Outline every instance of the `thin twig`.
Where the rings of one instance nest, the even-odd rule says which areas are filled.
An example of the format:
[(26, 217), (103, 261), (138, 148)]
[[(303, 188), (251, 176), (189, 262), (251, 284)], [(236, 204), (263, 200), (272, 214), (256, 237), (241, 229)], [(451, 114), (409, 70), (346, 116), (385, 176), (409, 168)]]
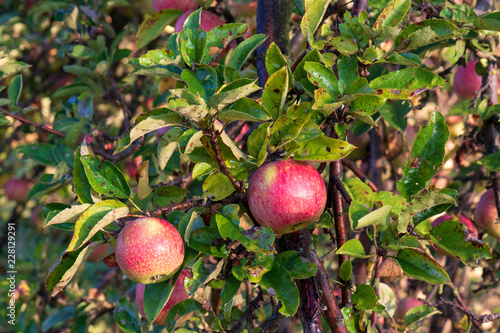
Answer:
[(66, 134), (62, 132), (49, 128), (44, 125), (34, 122), (25, 118), (10, 112), (2, 108), (0, 108), (0, 112), (1, 111), (6, 115), (14, 118), (22, 122), (36, 127), (44, 131), (55, 135), (64, 138), (66, 137)]
[(123, 124), (126, 130), (130, 127), (130, 120), (132, 117), (132, 113), (121, 91), (117, 86), (116, 82), (111, 71), (108, 71), (110, 81), (113, 87), (113, 95), (116, 99), (119, 105), (122, 109), (124, 117), (124, 122)]
[(218, 133), (216, 132), (212, 132), (206, 131), (209, 135), (210, 139), (210, 143), (215, 155), (215, 159), (219, 166), (220, 170), (224, 175), (228, 177), (231, 182), (233, 186), (239, 194), (245, 194), (244, 183), (236, 179), (231, 173), (223, 160), (221, 151), (217, 141)]
[(247, 303), (247, 307), (245, 311), (238, 321), (231, 329), (228, 333), (236, 333), (241, 331), (244, 322), (253, 320), (254, 315), (254, 311), (260, 308), (261, 304), (260, 304), (263, 300), (263, 293), (261, 289), (259, 289), (259, 292), (257, 296), (248, 304)]
[(370, 180), (366, 174), (365, 174), (351, 162), (349, 160), (343, 159), (342, 160), (342, 164), (349, 169), (359, 178), (363, 181), (363, 182), (368, 181), (368, 185), (374, 192), (378, 192), (379, 190), (377, 186)]
[(282, 306), (282, 302), (280, 301), (279, 300), (276, 306), (273, 310), (273, 313), (270, 320), (265, 324), (261, 332), (262, 333), (272, 333), (276, 331), (279, 327), (284, 316), (279, 312)]
[(135, 141), (131, 146), (124, 150), (116, 154), (112, 154), (107, 152), (100, 147), (99, 146), (95, 146), (94, 145), (93, 150), (97, 155), (101, 156), (115, 164), (118, 161), (122, 160), (131, 155), (138, 150), (144, 145), (145, 141), (144, 137), (141, 137), (141, 138)]

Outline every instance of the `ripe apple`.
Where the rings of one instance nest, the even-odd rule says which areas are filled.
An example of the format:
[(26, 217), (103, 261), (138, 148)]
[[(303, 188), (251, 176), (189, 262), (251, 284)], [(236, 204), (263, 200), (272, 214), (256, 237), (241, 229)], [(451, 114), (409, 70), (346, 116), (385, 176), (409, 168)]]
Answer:
[(152, 0), (151, 2), (153, 10), (156, 12), (166, 9), (178, 9), (184, 11), (192, 10), (197, 8), (198, 6), (195, 1), (187, 0)]
[(315, 168), (309, 163), (287, 159), (289, 160), (271, 162), (259, 168), (250, 179), (248, 190), (248, 201), (250, 210), (257, 221), (263, 226), (267, 226), (274, 230), (275, 234), (279, 237), (283, 234), (296, 231), (319, 219), (325, 208), (327, 196), (325, 185), (321, 176)]
[(475, 92), (481, 88), (482, 81), (482, 77), (477, 74), (475, 70), (475, 66), (478, 61), (474, 60), (467, 63), (465, 67), (459, 66), (455, 74), (454, 78), (453, 87), (455, 92), (460, 99), (473, 99)]
[[(185, 288), (184, 283), (186, 277), (192, 278), (192, 274), (189, 270), (183, 269), (179, 277), (176, 282), (171, 295), (169, 299), (153, 323), (157, 325), (166, 326), (166, 319), (169, 312), (174, 305), (180, 302), (189, 298), (189, 296)], [(144, 318), (145, 317), (144, 308), (144, 294), (146, 285), (142, 284), (137, 284), (136, 289), (136, 300), (137, 308)], [(188, 316), (184, 316), (184, 317), (178, 320), (178, 322), (184, 320), (188, 318)]]
[[(222, 19), (214, 13), (204, 10), (202, 10), (201, 15), (201, 19), (200, 24), (201, 28), (205, 31), (209, 31), (216, 27), (221, 25), (224, 23)], [(186, 20), (195, 10), (190, 10), (182, 14), (177, 20), (175, 26), (175, 32), (179, 32), (183, 30), (183, 27)]]
[(109, 243), (105, 243), (107, 244), (103, 244), (95, 249), (89, 256), (87, 259), (89, 261), (96, 262), (100, 259), (104, 258), (110, 251), (110, 249), (111, 247)]
[(145, 284), (157, 283), (166, 280), (176, 273), (183, 261), (184, 257), (184, 246), (182, 238), (178, 231), (168, 222), (160, 218), (148, 217), (143, 217), (135, 220), (126, 225), (118, 235), (115, 247), (116, 260), (119, 267), (128, 278), (138, 283)]
[(15, 201), (19, 203), (25, 202), (30, 190), (30, 187), (27, 181), (23, 179), (18, 179), (12, 178), (4, 185), (5, 194), (9, 200)]
[(401, 300), (397, 306), (394, 314), (394, 318), (399, 321), (403, 321), (405, 320), (405, 316), (408, 311), (413, 308), (425, 304), (417, 299), (411, 297), (407, 297), (407, 298)]
[(498, 218), (498, 213), (496, 208), (495, 201), (494, 190), (491, 188), (482, 195), (482, 196), (474, 212), (474, 220), (477, 226), (485, 230), (489, 234), (495, 238), (500, 239), (500, 224), (496, 224), (495, 222)]

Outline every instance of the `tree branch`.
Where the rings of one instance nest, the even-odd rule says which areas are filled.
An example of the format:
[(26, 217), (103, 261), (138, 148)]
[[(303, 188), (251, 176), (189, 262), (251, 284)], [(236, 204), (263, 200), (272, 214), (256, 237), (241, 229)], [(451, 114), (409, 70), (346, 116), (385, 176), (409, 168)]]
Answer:
[(39, 129), (49, 133), (53, 134), (62, 138), (66, 138), (66, 134), (62, 132), (49, 128), (44, 125), (34, 122), (25, 118), (10, 112), (2, 108), (0, 108), (0, 112), (1, 111), (6, 115), (18, 120), (24, 123), (34, 126)]
[(263, 300), (263, 294), (261, 289), (259, 289), (259, 292), (257, 296), (248, 304), (247, 303), (247, 307), (245, 311), (238, 321), (231, 329), (228, 333), (236, 333), (241, 331), (244, 322), (247, 321), (251, 321), (254, 316), (253, 312), (261, 307), (261, 304), (260, 304)]
[(370, 180), (366, 174), (365, 174), (351, 162), (349, 160), (343, 159), (342, 160), (342, 164), (349, 169), (359, 178), (364, 182), (368, 180), (368, 185), (374, 192), (378, 192), (379, 190), (377, 186)]

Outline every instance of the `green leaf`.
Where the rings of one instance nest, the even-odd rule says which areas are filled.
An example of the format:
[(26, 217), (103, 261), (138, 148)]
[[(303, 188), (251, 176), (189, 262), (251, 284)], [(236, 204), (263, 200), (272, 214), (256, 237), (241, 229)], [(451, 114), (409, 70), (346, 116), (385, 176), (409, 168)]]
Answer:
[(260, 46), (268, 37), (264, 34), (255, 34), (246, 39), (242, 42), (238, 44), (238, 45), (234, 50), (229, 61), (229, 67), (233, 68), (239, 71), (248, 58), (251, 56), (258, 46)]
[(76, 205), (59, 211), (56, 215), (47, 215), (47, 223), (43, 226), (45, 227), (56, 224), (65, 223), (75, 223), (78, 219), (88, 208), (92, 206), (91, 204), (84, 204), (80, 205)]
[(384, 9), (380, 14), (374, 24), (372, 29), (379, 30), (384, 26), (397, 27), (403, 19), (411, 6), (411, 0), (392, 0)]
[(95, 191), (106, 196), (115, 197), (123, 199), (127, 199), (130, 195), (130, 189), (122, 172), (112, 163), (106, 160), (101, 164), (99, 157), (93, 157), (89, 154), (80, 156), (80, 159), (84, 167), (85, 172), (90, 184)]
[(58, 89), (53, 93), (51, 97), (55, 99), (73, 96), (75, 95), (79, 95), (85, 92), (92, 92), (93, 88), (89, 85), (85, 84), (71, 84)]
[[(272, 42), (269, 47), (266, 53), (266, 57), (265, 64), (268, 75), (270, 76), (279, 70), (285, 67), (289, 68), (289, 65), (286, 59), (281, 52), (281, 51), (275, 43), (276, 42)], [(290, 71), (288, 71), (289, 83), (289, 87), (293, 87), (293, 78)]]
[(259, 284), (265, 290), (269, 293), (271, 288), (276, 295), (277, 298), (282, 301), (282, 306), (279, 311), (282, 314), (286, 316), (293, 316), (297, 312), (299, 304), (299, 291), (293, 280), (285, 268), (276, 262), (274, 262), (271, 270), (265, 274)]
[(398, 222), (397, 228), (398, 232), (403, 233), (407, 231), (407, 226), (411, 223), (413, 219), (419, 212), (426, 211), (432, 207), (443, 205), (455, 205), (456, 201), (454, 197), (445, 192), (444, 193), (437, 191), (429, 191), (425, 189), (413, 196), (412, 199), (405, 207), (401, 212)]
[(405, 117), (413, 108), (413, 104), (409, 101), (405, 100), (399, 100), (392, 103), (386, 103), (378, 110), (384, 119), (392, 126), (402, 133), (406, 130), (407, 124)]
[(410, 308), (405, 315), (405, 320), (408, 325), (411, 325), (408, 327), (410, 330), (413, 325), (410, 324), (413, 324), (417, 322), (430, 317), (436, 314), (441, 314), (441, 311), (434, 307), (429, 307), (425, 304)]
[(330, 45), (335, 49), (336, 49), (343, 55), (348, 57), (355, 54), (358, 50), (358, 45), (351, 40), (347, 38), (341, 36), (338, 36), (327, 39), (329, 45)]
[(232, 268), (232, 273), (238, 280), (242, 281), (246, 279), (252, 283), (260, 283), (264, 275), (272, 269), (274, 256), (264, 255), (260, 253), (256, 253), (252, 259), (244, 258), (240, 261), (238, 265)]
[(219, 171), (215, 171), (204, 181), (203, 185), (203, 189), (204, 195), (214, 201), (217, 201), (227, 197), (235, 191), (235, 189), (232, 183), (229, 178)]
[(358, 61), (357, 57), (349, 57), (340, 55), (337, 62), (338, 74), (338, 88), (341, 93), (345, 92), (347, 87), (351, 87), (354, 82), (359, 79), (358, 70)]
[(79, 142), (81, 137), (82, 137), (82, 133), (89, 118), (90, 117), (86, 116), (81, 118), (78, 122), (71, 126), (71, 127), (66, 136), (64, 140), (66, 145), (71, 147), (75, 147), (78, 143)]
[(179, 33), (177, 41), (180, 46), (181, 55), (186, 64), (193, 68), (195, 64), (199, 64), (208, 50), (206, 47), (207, 41), (207, 33), (203, 30), (197, 30), (200, 26), (201, 12), (201, 8), (189, 15), (184, 24), (184, 29)]
[(484, 157), (477, 162), (478, 164), (483, 165), (488, 169), (492, 171), (500, 171), (500, 152), (496, 152), (488, 155)]
[(268, 227), (256, 227), (244, 232), (239, 227), (239, 219), (237, 214), (239, 207), (233, 204), (223, 207), (223, 215), (216, 213), (215, 218), (221, 237), (225, 239), (229, 239), (233, 241), (238, 241), (250, 251), (270, 256), (276, 252), (273, 245), (275, 238), (274, 232)]
[(172, 25), (175, 21), (182, 13), (182, 11), (175, 9), (166, 9), (151, 14), (147, 13), (144, 18), (140, 26), (136, 36), (136, 48), (140, 49), (147, 45), (151, 41), (157, 38), (161, 33), (167, 25)]
[(412, 67), (418, 67), (422, 65), (422, 61), (419, 57), (418, 55), (411, 53), (395, 53), (390, 56), (384, 59), (382, 59), (376, 62), (377, 63), (386, 63), (397, 64)]
[(154, 321), (170, 297), (174, 286), (184, 267), (198, 256), (199, 252), (195, 251), (186, 246), (185, 251), (184, 260), (181, 266), (175, 275), (171, 279), (158, 283), (146, 285), (144, 293), (144, 310), (146, 317), (151, 324)]
[(76, 222), (75, 229), (72, 240), (65, 251), (69, 252), (77, 250), (94, 236), (99, 231), (117, 219), (128, 215), (129, 211), (125, 204), (115, 200), (105, 200), (95, 204), (83, 212), (83, 213)]
[(113, 311), (113, 316), (117, 324), (123, 332), (128, 333), (140, 333), (142, 332), (140, 323), (138, 315), (136, 310), (134, 306), (126, 297), (122, 297), (124, 298), (119, 299)]
[(43, 322), (41, 326), (41, 330), (42, 332), (46, 332), (52, 329), (55, 330), (56, 326), (60, 326), (62, 325), (58, 325), (68, 321), (69, 320), (75, 317), (75, 308), (72, 306), (67, 306), (62, 309), (55, 312), (48, 316)]
[(434, 43), (450, 39), (453, 39), (464, 35), (468, 32), (459, 28), (449, 21), (441, 19), (429, 19), (412, 24), (404, 28), (400, 34), (396, 39), (395, 44), (395, 52), (403, 52)]
[(63, 65), (63, 70), (68, 73), (78, 76), (92, 77), (92, 70), (89, 68), (83, 66), (75, 65), (65, 65), (64, 67)]
[[(211, 279), (216, 278), (222, 267), (219, 267), (219, 265), (224, 264), (224, 261), (220, 261), (216, 268), (215, 267), (213, 271), (205, 267), (205, 262), (204, 258), (200, 258), (193, 266), (192, 270), (193, 276), (192, 278), (186, 278), (185, 283), (185, 287), (188, 295), (192, 295), (203, 285), (210, 281)], [(211, 274), (215, 272), (215, 277)]]
[(167, 206), (173, 204), (182, 202), (189, 190), (180, 188), (175, 186), (168, 185), (166, 186), (160, 186), (155, 189), (155, 193), (159, 195), (154, 197), (155, 203), (163, 206)]
[(17, 106), (22, 90), (23, 84), (22, 75), (20, 74), (16, 76), (11, 80), (11, 81), (8, 88), (8, 97), (14, 106)]
[(301, 131), (302, 127), (308, 122), (311, 116), (310, 103), (293, 104), (283, 116), (279, 117), (270, 130), (270, 141), (272, 145), (279, 146), (297, 137)]
[(376, 306), (378, 299), (374, 289), (369, 285), (365, 284), (361, 284), (356, 287), (356, 290), (351, 299), (352, 303), (356, 309), (361, 310), (370, 310)]
[(314, 62), (321, 63), (321, 55), (317, 49), (314, 49), (307, 53), (304, 57), (299, 63), (295, 69), (293, 73), (295, 80), (299, 83), (312, 95), (317, 87), (311, 83), (308, 78), (308, 73), (305, 71), (304, 67), (307, 62)]
[(169, 129), (168, 129), (166, 133), (162, 136), (158, 143), (157, 150), (158, 161), (160, 169), (164, 170), (168, 162), (174, 152), (177, 148), (179, 144), (179, 139), (185, 131), (185, 130), (179, 127), (174, 127)]
[(135, 125), (121, 136), (118, 142), (118, 146), (115, 153), (122, 151), (132, 144), (136, 140), (146, 134), (161, 128), (172, 125), (181, 125), (183, 121), (180, 115), (165, 108), (157, 109), (145, 114), (138, 116)]
[(247, 144), (250, 155), (256, 158), (258, 161), (257, 165), (260, 166), (264, 161), (267, 155), (267, 148), (269, 145), (270, 128), (273, 124), (271, 122), (267, 122), (259, 125), (259, 127), (252, 132), (247, 140)]
[(0, 80), (12, 75), (19, 73), (28, 68), (32, 66), (23, 62), (17, 61), (19, 62), (14, 62), (3, 65), (0, 66)]
[(368, 206), (372, 206), (374, 198), (374, 193), (370, 187), (358, 178), (349, 178), (344, 182), (348, 187), (353, 201), (359, 202), (363, 204)]
[(52, 153), (54, 146), (48, 143), (43, 143), (41, 144), (34, 144), (30, 145), (22, 146), (18, 148), (18, 152), (24, 154), (25, 157), (33, 159), (43, 164), (48, 165), (55, 166), (58, 164), (54, 157)]
[(351, 280), (352, 272), (352, 264), (351, 260), (346, 260), (348, 261), (343, 262), (340, 267), (339, 270), (339, 277), (344, 281), (349, 281)]
[(265, 85), (262, 95), (262, 104), (271, 116), (275, 119), (281, 116), (289, 89), (289, 72), (288, 67), (284, 67), (277, 71), (272, 75), (270, 76)]
[(336, 252), (336, 254), (341, 255), (345, 255), (350, 257), (359, 258), (365, 259), (370, 257), (375, 254), (366, 254), (364, 249), (360, 241), (356, 239), (350, 239), (339, 248)]
[(405, 68), (405, 69), (392, 72), (378, 77), (370, 82), (370, 87), (383, 97), (390, 99), (410, 99), (415, 97), (426, 90), (433, 90), (444, 85), (446, 81), (437, 75), (429, 71), (419, 68)]
[(398, 251), (397, 256), (393, 258), (403, 270), (405, 274), (412, 278), (424, 281), (433, 284), (446, 284), (450, 279), (447, 273), (439, 263), (419, 249), (414, 249), (406, 248)]
[(194, 299), (187, 299), (179, 302), (172, 307), (168, 313), (166, 320), (166, 327), (169, 332), (173, 332), (178, 320), (180, 320), (182, 317), (195, 311), (199, 311), (203, 314), (207, 313), (206, 312), (201, 303), (200, 303)]
[(212, 255), (216, 257), (224, 258), (228, 256), (229, 252), (226, 248), (226, 244), (220, 242), (221, 236), (217, 228), (209, 226), (211, 227), (203, 227), (195, 230), (191, 232), (188, 244), (190, 247), (206, 254)]
[(306, 38), (310, 46), (314, 44), (314, 34), (317, 29), (321, 23), (324, 15), (328, 7), (330, 0), (314, 0), (308, 7), (306, 3), (306, 10), (304, 15), (302, 19), (300, 27), (303, 34)]
[(223, 86), (208, 100), (207, 105), (209, 108), (213, 108), (220, 111), (229, 105), (246, 96), (252, 93), (261, 89), (254, 81), (246, 85), (247, 79), (240, 79)]
[(397, 186), (403, 197), (409, 199), (413, 195), (417, 193), (426, 186), (426, 182), (432, 178), (436, 173), (444, 160), (445, 146), (449, 136), (449, 130), (446, 124), (445, 118), (438, 112), (434, 111), (431, 116), (428, 125), (421, 127), (418, 133), (415, 141), (407, 164), (403, 171), (403, 178), (397, 182)]
[(222, 303), (222, 305), (224, 312), (224, 319), (229, 320), (231, 316), (232, 308), (234, 304), (235, 300), (234, 298), (240, 287), (241, 282), (233, 276), (235, 275), (229, 275), (220, 294), (220, 298)]
[(451, 254), (460, 258), (464, 264), (472, 266), (477, 266), (480, 260), (492, 259), (493, 257), (491, 250), (488, 245), (475, 238), (473, 232), (467, 231), (467, 228), (457, 221), (451, 220), (440, 224), (431, 229), (430, 234), (431, 240), (438, 246)]
[(401, 212), (406, 206), (406, 200), (398, 194), (392, 192), (386, 191), (381, 191), (374, 194), (374, 202), (377, 207), (382, 207), (386, 205), (390, 205), (392, 207), (391, 214), (395, 217), (399, 216)]
[(299, 149), (294, 155), (294, 159), (299, 160), (319, 162), (326, 162), (339, 160), (347, 156), (355, 147), (347, 142), (340, 140), (331, 138), (321, 135), (321, 136), (303, 143)]
[(333, 71), (328, 68), (326, 68), (323, 64), (315, 62), (306, 62), (303, 69), (307, 72), (308, 76), (310, 82), (319, 87), (322, 88), (334, 99), (339, 95), (339, 90), (337, 78), (333, 72)]
[(260, 122), (265, 121), (271, 119), (271, 117), (267, 111), (259, 104), (255, 100), (245, 97), (236, 101), (231, 105), (226, 108), (219, 114), (218, 119), (225, 122), (230, 122), (239, 120), (248, 121)]
[(389, 204), (378, 209), (373, 211), (366, 215), (358, 219), (357, 223), (355, 227), (357, 229), (365, 227), (372, 225), (379, 227), (380, 230), (384, 230), (388, 226), (390, 222), (390, 215), (392, 208)]
[(104, 241), (98, 241), (92, 243), (73, 252), (64, 252), (60, 259), (54, 264), (50, 270), (45, 282), (45, 286), (48, 293), (53, 297), (62, 291), (76, 273), (79, 267), (95, 249), (104, 243)]
[(312, 262), (308, 262), (302, 257), (298, 251), (286, 251), (278, 254), (274, 261), (278, 263), (285, 268), (293, 279), (306, 279), (315, 276), (317, 272), (317, 266)]

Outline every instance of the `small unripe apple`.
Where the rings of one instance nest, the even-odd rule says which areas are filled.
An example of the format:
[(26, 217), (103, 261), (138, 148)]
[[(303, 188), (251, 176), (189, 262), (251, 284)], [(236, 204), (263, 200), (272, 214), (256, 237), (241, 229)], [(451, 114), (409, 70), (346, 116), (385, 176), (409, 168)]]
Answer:
[(126, 225), (118, 235), (115, 247), (116, 261), (119, 267), (128, 278), (138, 283), (145, 284), (157, 283), (166, 280), (175, 274), (180, 267), (184, 258), (184, 246), (182, 238), (178, 231), (168, 222), (160, 218), (144, 217), (135, 220)]
[[(204, 10), (202, 10), (200, 24), (201, 28), (205, 31), (209, 31), (216, 27), (221, 25), (224, 23), (222, 19), (214, 13)], [(182, 14), (177, 20), (175, 26), (175, 32), (179, 32), (183, 30), (183, 27), (186, 20), (194, 11), (193, 9)]]
[(184, 11), (196, 9), (198, 6), (195, 1), (187, 0), (152, 0), (151, 2), (153, 10), (156, 12), (159, 11), (166, 9), (178, 9)]
[(495, 238), (500, 239), (500, 224), (496, 224), (495, 222), (498, 218), (498, 212), (496, 207), (495, 200), (494, 190), (491, 188), (482, 195), (482, 196), (474, 212), (474, 220), (477, 226), (485, 230), (489, 234)]
[(424, 304), (423, 302), (411, 297), (407, 297), (409, 298), (402, 299), (397, 306), (394, 315), (395, 320), (403, 321), (405, 320), (405, 316), (408, 311), (413, 308)]
[(477, 74), (475, 70), (475, 66), (478, 61), (474, 60), (467, 63), (465, 67), (459, 66), (455, 74), (453, 83), (453, 87), (455, 92), (460, 99), (473, 99), (475, 92), (481, 88), (482, 81), (482, 77)]
[(251, 213), (260, 225), (270, 227), (279, 238), (283, 234), (297, 231), (318, 220), (325, 208), (327, 196), (324, 182), (318, 171), (309, 163), (287, 159), (289, 160), (271, 162), (259, 168), (250, 179), (248, 190), (248, 201)]
[[(192, 273), (188, 270), (184, 269), (180, 274), (176, 282), (171, 295), (169, 299), (153, 323), (157, 325), (166, 326), (166, 319), (169, 312), (173, 306), (180, 302), (189, 298), (189, 296), (185, 288), (184, 283), (186, 277), (192, 278)], [(144, 308), (144, 294), (146, 285), (142, 284), (137, 284), (136, 289), (136, 301), (137, 307), (142, 316), (145, 317)], [(177, 321), (179, 322), (188, 319), (188, 314)]]
[(12, 200), (20, 203), (25, 202), (30, 191), (30, 187), (27, 181), (22, 179), (18, 179), (12, 178), (6, 183), (4, 188), (6, 197), (10, 200)]

